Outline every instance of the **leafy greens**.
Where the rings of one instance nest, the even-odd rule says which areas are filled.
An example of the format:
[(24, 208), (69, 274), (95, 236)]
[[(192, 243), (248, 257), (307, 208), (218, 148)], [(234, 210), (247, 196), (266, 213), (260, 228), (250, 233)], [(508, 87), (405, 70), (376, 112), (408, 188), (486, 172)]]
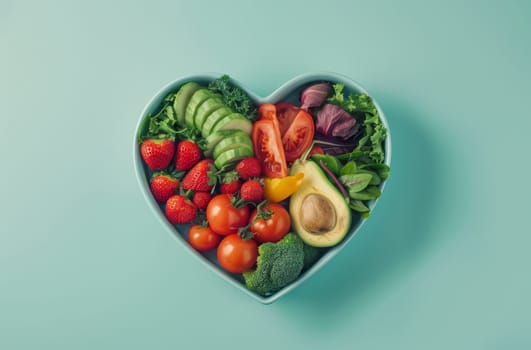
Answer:
[(366, 94), (354, 94), (352, 93), (345, 97), (343, 84), (338, 83), (333, 85), (333, 93), (326, 101), (340, 107), (350, 113), (362, 114), (364, 117), (362, 125), (364, 129), (361, 137), (358, 142), (357, 150), (366, 153), (375, 163), (383, 163), (384, 159), (384, 153), (382, 144), (386, 137), (386, 130), (379, 117), (378, 111), (371, 98)]
[(257, 113), (255, 105), (244, 91), (238, 87), (230, 84), (230, 78), (228, 75), (224, 75), (217, 79), (216, 79), (209, 83), (208, 88), (212, 91), (221, 95), (225, 104), (233, 110), (248, 117), (248, 118), (252, 120), (256, 119)]

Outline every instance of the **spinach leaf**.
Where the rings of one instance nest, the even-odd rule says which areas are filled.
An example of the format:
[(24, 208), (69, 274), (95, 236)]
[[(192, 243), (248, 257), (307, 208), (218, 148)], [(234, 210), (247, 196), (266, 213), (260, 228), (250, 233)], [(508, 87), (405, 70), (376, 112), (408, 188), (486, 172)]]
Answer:
[(349, 207), (354, 210), (361, 213), (368, 213), (370, 210), (362, 201), (358, 200), (353, 200), (349, 202)]
[(352, 199), (363, 200), (370, 200), (378, 198), (381, 194), (381, 192), (378, 187), (374, 186), (368, 186), (365, 190), (361, 191), (351, 191), (349, 188), (349, 195)]
[(344, 175), (353, 174), (357, 172), (357, 167), (356, 162), (351, 160), (352, 161), (347, 162), (340, 170), (340, 175)]
[(340, 169), (342, 166), (338, 159), (330, 155), (322, 154), (315, 154), (311, 157), (312, 161), (313, 159), (318, 165), (321, 160), (331, 172), (338, 176), (340, 172)]
[[(354, 174), (350, 175), (346, 175), (340, 176), (339, 181), (347, 187), (349, 194), (362, 191), (368, 186), (372, 178), (371, 174)], [(353, 198), (356, 199), (358, 198)]]

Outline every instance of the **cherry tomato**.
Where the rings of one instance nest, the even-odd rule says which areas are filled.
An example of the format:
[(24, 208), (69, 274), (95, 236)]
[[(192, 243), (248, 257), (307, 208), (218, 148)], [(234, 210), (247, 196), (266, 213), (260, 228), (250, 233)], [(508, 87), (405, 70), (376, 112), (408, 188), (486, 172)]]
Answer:
[[(249, 230), (254, 234), (254, 239), (260, 243), (267, 242), (277, 242), (283, 238), (289, 231), (291, 226), (291, 221), (289, 213), (282, 205), (275, 203), (269, 203), (260, 209), (265, 212), (266, 218), (258, 218), (251, 226)], [(257, 215), (258, 211), (254, 210), (250, 217), (251, 222)]]
[(262, 104), (259, 108), (259, 113), (262, 118), (253, 124), (252, 135), (253, 144), (256, 158), (262, 163), (263, 169), (266, 176), (272, 178), (276, 178), (283, 177), (288, 175), (287, 165), (279, 129), (279, 123), (276, 117), (276, 109), (274, 105), (270, 104)]
[(314, 145), (310, 151), (307, 158), (311, 158), (312, 155), (317, 154), (325, 154), (325, 152), (323, 148), (319, 146), (315, 145)]
[(220, 236), (214, 233), (210, 227), (206, 227), (199, 225), (192, 225), (188, 232), (188, 240), (191, 246), (199, 251), (208, 251), (213, 249), (217, 246), (220, 241)]
[(221, 194), (212, 198), (207, 207), (206, 212), (206, 216), (210, 227), (215, 234), (226, 235), (237, 233), (238, 229), (248, 224), (249, 210), (247, 205), (240, 208), (235, 208), (231, 201), (231, 195), (227, 194)]
[(287, 163), (293, 161), (299, 158), (310, 146), (313, 140), (315, 129), (313, 118), (308, 112), (288, 103), (283, 102), (276, 105), (281, 134), (282, 142)]
[(242, 273), (251, 269), (255, 264), (257, 259), (258, 251), (256, 242), (252, 239), (246, 240), (241, 239), (238, 234), (232, 234), (224, 237), (217, 249), (217, 258), (221, 266), (226, 270), (232, 273)]

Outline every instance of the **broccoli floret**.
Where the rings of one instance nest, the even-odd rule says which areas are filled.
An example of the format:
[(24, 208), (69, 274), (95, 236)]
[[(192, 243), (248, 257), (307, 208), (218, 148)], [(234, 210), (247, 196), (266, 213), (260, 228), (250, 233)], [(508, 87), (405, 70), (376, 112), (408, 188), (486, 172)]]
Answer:
[(322, 250), (318, 248), (304, 244), (303, 245), (303, 251), (304, 255), (303, 266), (303, 270), (305, 270), (310, 267), (320, 258), (322, 254)]
[(259, 255), (257, 259), (257, 268), (253, 271), (243, 273), (247, 288), (260, 294), (265, 294), (276, 291), (294, 281), (300, 274), (303, 268), (304, 258), (303, 243), (299, 237), (293, 233), (288, 233), (283, 239), (276, 243), (264, 243), (260, 245), (258, 249)]

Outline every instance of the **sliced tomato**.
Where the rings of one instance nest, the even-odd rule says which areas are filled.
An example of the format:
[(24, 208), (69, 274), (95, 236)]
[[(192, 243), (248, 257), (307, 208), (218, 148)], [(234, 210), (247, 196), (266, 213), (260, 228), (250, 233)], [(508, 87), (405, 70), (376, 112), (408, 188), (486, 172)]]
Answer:
[(269, 103), (265, 103), (260, 105), (258, 110), (259, 114), (260, 120), (276, 120), (277, 118), (277, 110), (275, 105)]
[(288, 174), (286, 159), (283, 148), (275, 112), (268, 111), (268, 114), (262, 115), (262, 110), (261, 106), (259, 112), (262, 118), (253, 124), (252, 137), (255, 155), (257, 159), (261, 162), (265, 176), (273, 178), (279, 178), (287, 176)]
[(282, 137), (284, 135), (300, 110), (301, 109), (289, 103), (285, 102), (282, 102), (275, 105), (276, 107), (276, 112), (279, 123), (279, 128)]
[(284, 102), (276, 105), (277, 109), (277, 113), (282, 142), (287, 162), (293, 161), (299, 158), (310, 146), (313, 140), (315, 129), (313, 118), (308, 112), (288, 103)]

